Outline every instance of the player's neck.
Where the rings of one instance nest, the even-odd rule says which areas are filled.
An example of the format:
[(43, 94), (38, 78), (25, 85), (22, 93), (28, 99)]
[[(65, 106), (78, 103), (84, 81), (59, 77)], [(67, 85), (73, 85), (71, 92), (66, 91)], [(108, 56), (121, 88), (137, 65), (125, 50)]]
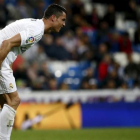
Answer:
[(50, 21), (48, 20), (50, 19), (44, 19), (43, 17), (42, 21), (44, 22), (44, 34), (51, 33), (52, 31), (52, 26)]

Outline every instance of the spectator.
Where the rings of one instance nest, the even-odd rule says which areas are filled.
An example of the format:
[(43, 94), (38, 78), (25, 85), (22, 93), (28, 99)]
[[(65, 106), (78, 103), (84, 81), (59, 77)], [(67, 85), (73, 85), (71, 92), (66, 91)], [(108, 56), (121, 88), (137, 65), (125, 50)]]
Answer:
[(42, 40), (41, 44), (44, 48), (44, 50), (48, 57), (52, 58), (50, 59), (54, 58), (54, 45), (55, 47), (54, 41), (54, 37), (51, 35), (48, 34), (44, 36)]
[(32, 62), (30, 66), (27, 70), (27, 75), (29, 79), (30, 85), (32, 88), (32, 84), (36, 84), (37, 83), (39, 79), (38, 78), (38, 64), (36, 62)]
[(137, 64), (133, 62), (132, 56), (130, 53), (128, 56), (127, 54), (128, 63), (124, 69), (124, 73), (127, 78), (130, 77), (128, 78), (137, 79), (139, 77), (140, 69), (139, 70), (139, 65), (137, 65)]
[(127, 54), (131, 54), (132, 52), (132, 45), (131, 41), (129, 37), (129, 34), (126, 32), (123, 34), (124, 35), (119, 38), (119, 43), (120, 51), (126, 53)]
[(2, 28), (6, 26), (8, 19), (9, 13), (7, 8), (5, 4), (4, 5), (4, 0), (0, 0), (0, 28)]
[(95, 90), (99, 88), (98, 87), (97, 80), (95, 79), (91, 79), (89, 82), (90, 88), (91, 90)]
[(136, 30), (135, 29), (134, 37), (134, 41), (135, 45), (140, 45), (140, 18), (138, 21), (138, 26)]
[(84, 34), (82, 28), (81, 27), (77, 27), (75, 31), (75, 32), (77, 39), (81, 38), (83, 35)]
[(55, 41), (54, 54), (56, 59), (61, 60), (70, 60), (72, 58), (71, 53), (68, 52), (65, 48), (62, 43), (62, 41), (61, 37), (57, 37)]
[(47, 64), (46, 62), (42, 62), (42, 63), (39, 70), (38, 71), (38, 78), (42, 80), (41, 81), (42, 85), (41, 86), (42, 90), (49, 90), (49, 83), (50, 79), (54, 77), (54, 75), (50, 73), (48, 69)]
[(101, 61), (102, 61), (104, 56), (108, 53), (108, 47), (106, 43), (101, 43), (101, 45), (100, 43), (97, 51), (95, 55), (95, 59), (98, 65)]
[(88, 47), (82, 39), (81, 38), (78, 42), (77, 47), (77, 52), (80, 59), (82, 59), (84, 52), (86, 52), (88, 49), (89, 51)]
[(57, 90), (57, 82), (55, 78), (51, 78), (49, 81), (49, 90)]
[(76, 15), (73, 16), (72, 20), (72, 24), (71, 28), (74, 32), (76, 29), (76, 28), (81, 27), (81, 21), (85, 19), (82, 19), (81, 15), (76, 14)]
[(122, 83), (120, 87), (120, 88), (124, 90), (128, 89), (128, 86), (126, 82), (122, 82)]
[(103, 19), (104, 19), (104, 22), (105, 20), (108, 24), (110, 28), (115, 28), (115, 21), (116, 17), (115, 14), (115, 10), (114, 5), (110, 4), (111, 5), (108, 5), (107, 13), (105, 15)]
[(84, 18), (85, 22), (86, 20), (88, 24), (89, 23), (91, 26), (92, 20), (92, 19), (88, 13), (86, 11), (85, 7), (82, 7), (80, 13), (80, 14), (83, 20)]
[(31, 86), (32, 90), (43, 90), (44, 88), (43, 89), (43, 84), (45, 81), (45, 77), (40, 74), (39, 71), (39, 66), (37, 62), (31, 62), (31, 64), (29, 68), (27, 69), (27, 73), (29, 80), (30, 88)]
[(73, 32), (69, 30), (69, 32), (68, 30), (62, 38), (61, 37), (62, 41), (62, 44), (68, 52), (72, 55), (74, 54), (77, 46), (78, 41)]
[(80, 1), (82, 0), (72, 0), (71, 3), (72, 15), (77, 15), (75, 14), (81, 15), (81, 11), (83, 10), (81, 10), (84, 6), (82, 2)]
[(108, 71), (108, 73), (107, 77), (103, 80), (102, 85), (103, 87), (108, 88), (112, 88), (113, 89), (114, 88), (115, 89), (120, 87), (121, 85), (121, 81), (122, 81), (119, 77), (117, 73), (116, 69), (112, 69), (111, 71)]
[(49, 59), (46, 53), (45, 52), (44, 48), (41, 44), (38, 44), (34, 45), (34, 47), (32, 47), (27, 51), (25, 52), (23, 56), (24, 56), (24, 57), (27, 61), (31, 62), (35, 60), (36, 60), (38, 64), (40, 64), (44, 61), (48, 60)]
[(126, 20), (130, 20), (137, 21), (138, 20), (137, 9), (136, 1), (134, 0), (129, 0), (129, 3), (128, 8), (125, 14), (125, 18)]
[(109, 51), (112, 53), (120, 52), (119, 39), (119, 33), (118, 33), (114, 31), (112, 32), (110, 32), (109, 36), (109, 40), (110, 46)]
[(80, 59), (81, 60), (83, 60), (91, 62), (95, 60), (95, 55), (93, 50), (92, 49), (88, 49), (88, 50), (84, 52)]
[(86, 71), (86, 76), (82, 78), (84, 79), (81, 80), (87, 81), (90, 82), (88, 81), (94, 78), (94, 70), (92, 68), (88, 68)]
[(99, 73), (98, 76), (99, 80), (102, 81), (107, 77), (108, 72), (108, 68), (111, 63), (111, 59), (110, 55), (106, 54), (103, 58), (101, 62), (99, 63), (98, 72)]
[(40, 90), (38, 91), (43, 90), (42, 84), (44, 83), (39, 79), (37, 79), (33, 81), (32, 82), (31, 86), (32, 90)]
[(46, 61), (44, 62), (42, 62), (42, 63), (39, 70), (38, 71), (38, 75), (39, 77), (43, 77), (46, 82), (47, 80), (47, 82), (52, 78), (54, 77), (53, 74), (50, 73), (48, 69)]
[(90, 16), (91, 20), (90, 24), (92, 25), (94, 29), (97, 29), (98, 27), (99, 22), (99, 18), (96, 7), (94, 7), (92, 11), (92, 14), (90, 15), (91, 17)]
[(39, 45), (38, 50), (37, 48), (37, 52), (34, 58), (34, 60), (35, 60), (39, 63), (37, 64), (41, 64), (41, 63), (48, 60), (49, 59), (46, 54), (42, 45)]
[(134, 84), (133, 87), (134, 89), (138, 89), (139, 91), (140, 87), (140, 82), (138, 78), (134, 80)]
[(62, 82), (59, 89), (62, 90), (69, 90), (69, 88), (68, 84), (67, 84), (63, 82)]
[(34, 18), (41, 19), (43, 14), (44, 14), (45, 6), (45, 4), (43, 0), (38, 0), (37, 3), (36, 7), (34, 11), (35, 16), (34, 17)]
[(17, 82), (18, 80), (18, 84), (20, 81), (20, 83), (24, 83), (24, 86), (28, 86), (29, 85), (28, 80), (29, 80), (27, 74), (27, 70), (24, 63), (20, 63), (22, 64), (18, 65), (17, 69), (14, 71), (14, 75), (16, 79)]
[(115, 80), (111, 79), (110, 78), (107, 82), (106, 86), (103, 88), (110, 89), (116, 89), (116, 84)]
[(27, 4), (26, 3), (24, 0), (18, 0), (17, 2), (16, 11), (17, 9), (16, 15), (17, 13), (17, 19), (28, 18), (34, 17), (33, 16), (33, 9)]
[(90, 86), (88, 81), (84, 80), (81, 82), (80, 89), (86, 89), (86, 90), (90, 89)]
[(97, 41), (100, 45), (100, 43), (108, 41), (108, 40), (109, 26), (107, 22), (103, 20), (99, 23), (99, 29), (97, 31)]
[(94, 70), (92, 68), (88, 68), (86, 71), (86, 76), (84, 77), (83, 78), (81, 82), (82, 84), (81, 83), (81, 88), (82, 88), (86, 89), (86, 87), (89, 87), (89, 89), (97, 89), (97, 81), (94, 76)]

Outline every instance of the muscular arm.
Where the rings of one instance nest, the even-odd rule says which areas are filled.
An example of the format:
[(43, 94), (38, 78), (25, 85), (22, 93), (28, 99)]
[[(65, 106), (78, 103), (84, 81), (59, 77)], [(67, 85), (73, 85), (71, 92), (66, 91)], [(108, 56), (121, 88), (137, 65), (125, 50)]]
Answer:
[(18, 34), (13, 37), (7, 40), (4, 40), (1, 45), (0, 48), (0, 68), (3, 61), (6, 57), (7, 55), (13, 47), (19, 47), (21, 43), (21, 38), (20, 34)]

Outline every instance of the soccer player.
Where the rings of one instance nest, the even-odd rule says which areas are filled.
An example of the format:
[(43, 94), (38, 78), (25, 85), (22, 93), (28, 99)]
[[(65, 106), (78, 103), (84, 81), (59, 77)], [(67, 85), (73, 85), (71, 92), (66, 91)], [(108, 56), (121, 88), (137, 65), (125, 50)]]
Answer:
[(14, 116), (15, 118), (16, 111), (20, 103), (20, 97), (19, 99), (14, 76), (13, 78), (12, 64), (15, 60), (16, 59), (18, 54), (22, 54), (23, 53), (29, 48), (39, 41), (42, 37), (45, 34), (53, 32), (59, 32), (62, 27), (65, 26), (65, 22), (67, 13), (66, 9), (59, 5), (55, 4), (51, 4), (45, 11), (42, 19), (26, 19), (18, 20), (12, 23), (1, 30), (0, 31), (0, 103), (1, 107), (0, 116), (0, 140), (10, 140), (10, 136), (11, 134), (14, 121)]

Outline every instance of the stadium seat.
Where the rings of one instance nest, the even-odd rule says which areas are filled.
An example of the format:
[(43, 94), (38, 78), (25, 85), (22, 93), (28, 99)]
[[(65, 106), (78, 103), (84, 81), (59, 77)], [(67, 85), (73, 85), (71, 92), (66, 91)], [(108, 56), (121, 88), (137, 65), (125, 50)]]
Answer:
[(134, 62), (138, 64), (139, 62), (140, 64), (140, 57), (139, 53), (135, 52), (133, 54), (132, 52), (132, 57)]
[[(128, 64), (127, 57), (125, 53), (115, 53), (113, 56), (116, 62), (120, 64), (120, 66), (124, 66), (123, 67), (127, 65)], [(123, 61), (122, 62), (122, 60), (123, 60)]]

